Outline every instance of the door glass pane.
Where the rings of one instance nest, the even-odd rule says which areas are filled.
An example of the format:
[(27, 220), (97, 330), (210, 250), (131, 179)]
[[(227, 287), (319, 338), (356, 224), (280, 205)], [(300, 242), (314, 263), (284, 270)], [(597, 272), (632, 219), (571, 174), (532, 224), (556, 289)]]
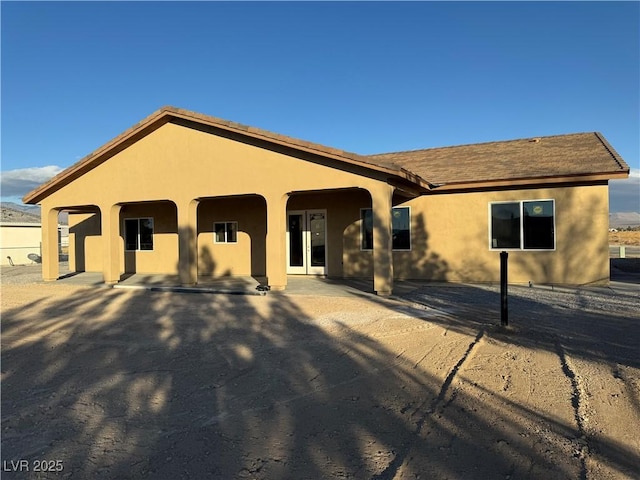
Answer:
[(313, 213), (309, 215), (309, 227), (311, 239), (311, 257), (310, 265), (314, 267), (321, 267), (325, 266), (325, 217), (323, 213)]
[(303, 218), (302, 214), (291, 214), (288, 216), (289, 230), (289, 258), (290, 266), (295, 267), (300, 267), (304, 265), (303, 260), (303, 233), (302, 222)]
[(126, 250), (138, 250), (138, 219), (125, 219), (125, 246)]
[(145, 219), (140, 219), (140, 225), (139, 229), (140, 237), (140, 250), (153, 250), (153, 218), (147, 218)]

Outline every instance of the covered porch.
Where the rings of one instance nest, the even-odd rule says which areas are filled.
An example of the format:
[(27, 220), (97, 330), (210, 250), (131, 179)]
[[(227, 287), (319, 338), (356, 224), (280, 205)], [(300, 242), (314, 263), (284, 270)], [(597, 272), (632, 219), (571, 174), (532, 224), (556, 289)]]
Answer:
[[(373, 188), (351, 187), (287, 192), (283, 194), (254, 193), (200, 198), (180, 201), (167, 199), (138, 202), (124, 202), (108, 206), (101, 205), (43, 208), (43, 276), (48, 282), (60, 278), (60, 269), (56, 257), (46, 253), (56, 251), (50, 229), (61, 210), (71, 210), (81, 221), (72, 227), (74, 252), (71, 257), (73, 273), (100, 272), (104, 283), (124, 286), (157, 282), (190, 287), (207, 288), (212, 285), (243, 285), (242, 278), (251, 278), (253, 287), (260, 285), (272, 291), (285, 290), (298, 275), (317, 275), (333, 279), (360, 277), (372, 285), (365, 289), (381, 295), (391, 295), (393, 287), (393, 271), (391, 215), (395, 189), (390, 185), (376, 182)], [(361, 212), (364, 208), (372, 210), (372, 241), (375, 248), (368, 251), (361, 250)], [(311, 213), (321, 222), (322, 242), (311, 240)], [(307, 225), (296, 233), (292, 231), (294, 218), (304, 219)], [(307, 243), (300, 243), (303, 234), (309, 235)]]

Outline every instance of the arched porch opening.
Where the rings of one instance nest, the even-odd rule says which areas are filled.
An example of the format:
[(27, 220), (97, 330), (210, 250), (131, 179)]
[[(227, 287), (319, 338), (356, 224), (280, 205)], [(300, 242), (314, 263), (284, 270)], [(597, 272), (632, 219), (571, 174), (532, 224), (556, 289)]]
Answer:
[(339, 189), (291, 192), (286, 206), (287, 214), (287, 274), (292, 275), (322, 275), (335, 278), (353, 277), (355, 272), (370, 276), (359, 263), (364, 259), (359, 253), (359, 222), (361, 209), (371, 206), (371, 196), (366, 190), (359, 188), (337, 188)]
[(267, 253), (266, 248), (267, 220), (267, 203), (263, 196), (255, 194), (200, 198), (197, 210), (197, 255), (198, 281), (222, 277), (237, 276), (250, 276), (263, 283), (266, 276)]

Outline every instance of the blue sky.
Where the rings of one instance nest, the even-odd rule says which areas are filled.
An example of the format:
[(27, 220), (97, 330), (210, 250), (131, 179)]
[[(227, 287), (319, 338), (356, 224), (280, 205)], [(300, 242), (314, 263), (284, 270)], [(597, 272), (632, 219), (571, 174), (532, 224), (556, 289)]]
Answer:
[(640, 4), (636, 2), (470, 2), (347, 3), (151, 2), (2, 2), (2, 200), (15, 200), (62, 168), (69, 166), (165, 104), (176, 106), (358, 153), (365, 154), (588, 131), (601, 131), (632, 168), (632, 180), (612, 182), (611, 211), (640, 211)]

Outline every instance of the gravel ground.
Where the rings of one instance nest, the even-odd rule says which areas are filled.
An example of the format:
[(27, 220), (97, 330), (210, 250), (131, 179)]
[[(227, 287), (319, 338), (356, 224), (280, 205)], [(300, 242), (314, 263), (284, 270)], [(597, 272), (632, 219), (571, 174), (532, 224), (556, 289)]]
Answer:
[[(532, 313), (536, 315), (535, 311), (541, 308), (565, 309), (570, 314), (575, 311), (632, 312), (635, 308), (639, 307), (640, 289), (618, 292), (612, 289), (599, 288), (595, 289), (574, 289), (568, 288), (539, 286), (527, 287), (510, 285), (508, 289), (508, 304), (511, 315), (528, 317)], [(445, 311), (454, 312), (463, 311), (466, 307), (493, 313), (495, 318), (500, 318), (500, 287), (496, 285), (480, 285), (468, 286), (439, 287), (435, 288), (427, 287), (406, 295), (406, 299), (436, 307), (440, 305)]]
[[(24, 275), (2, 275), (2, 478), (178, 479), (183, 478), (319, 479), (326, 478), (383, 479), (511, 479), (636, 479), (640, 470), (640, 298), (635, 290), (553, 290), (546, 288), (510, 287), (510, 327), (499, 327), (499, 288), (488, 286), (426, 286), (396, 300), (364, 295), (337, 298), (313, 296), (233, 296), (120, 290), (26, 281), (36, 270), (25, 266)], [(50, 471), (42, 472), (42, 459)]]
[[(25, 285), (38, 283), (42, 283), (42, 268), (41, 264), (28, 264), (30, 265), (2, 266), (0, 268), (1, 285)], [(69, 273), (68, 262), (59, 262), (60, 276)]]

